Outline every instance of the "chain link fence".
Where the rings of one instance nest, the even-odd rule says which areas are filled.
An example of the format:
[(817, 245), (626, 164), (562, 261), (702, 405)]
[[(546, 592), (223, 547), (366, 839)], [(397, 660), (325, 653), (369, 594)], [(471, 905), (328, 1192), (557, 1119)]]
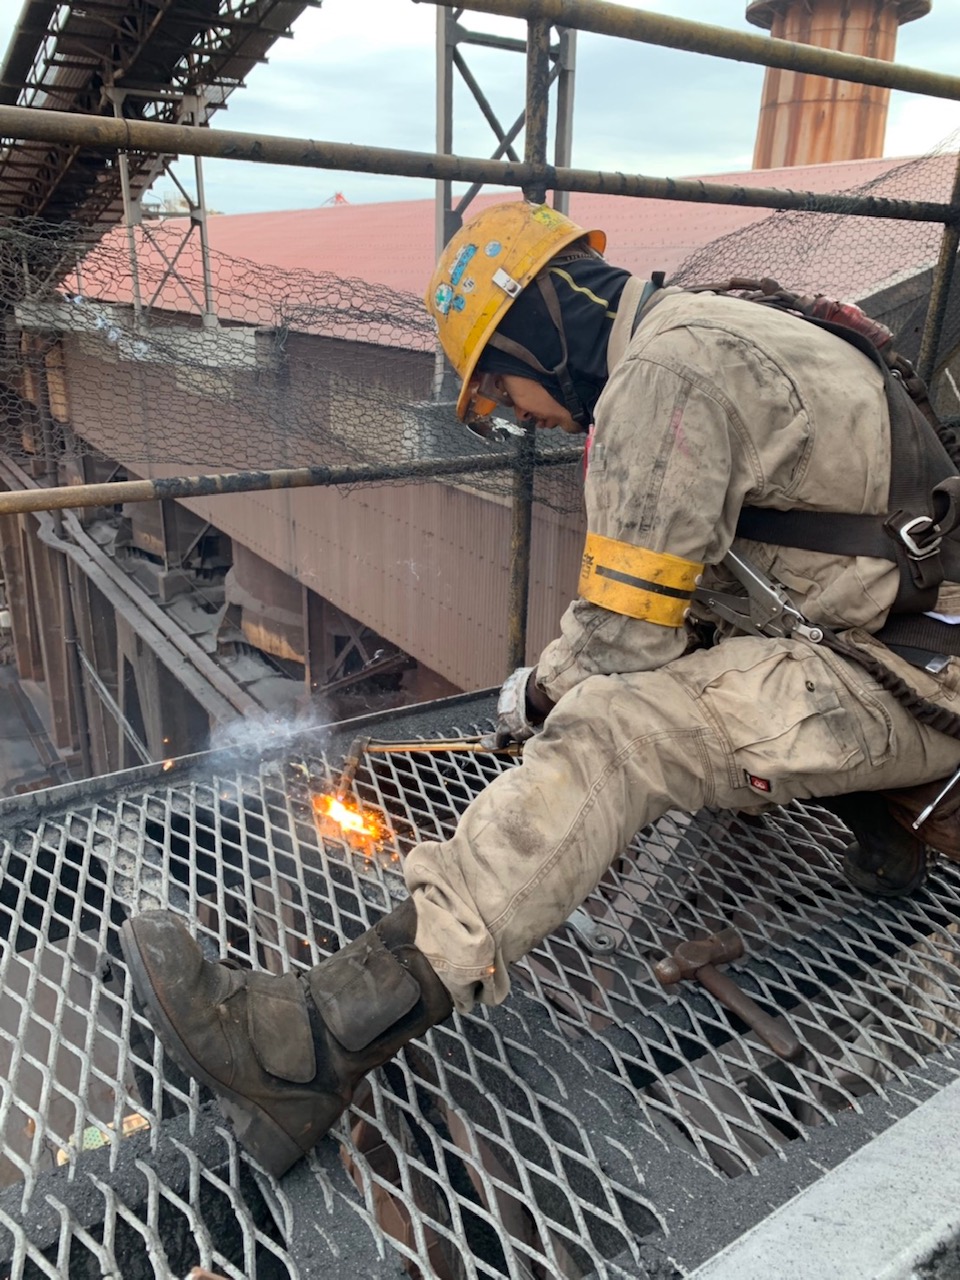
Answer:
[[(81, 227), (24, 220), (0, 225), (0, 305), (6, 320), (0, 357), (0, 430), (5, 451), (22, 465), (53, 467), (63, 454), (110, 459), (131, 467), (217, 471), (360, 463), (399, 464), (475, 456), (479, 448), (510, 453), (511, 443), (481, 445), (456, 423), (450, 401), (437, 400), (438, 370), (432, 324), (418, 297), (357, 279), (263, 265), (211, 251), (205, 262), (198, 238), (180, 218), (131, 229), (118, 227), (92, 244)], [(682, 264), (670, 283), (697, 285), (731, 276), (776, 277), (786, 288), (857, 301), (893, 329), (902, 354), (917, 360), (943, 231), (941, 224), (846, 215), (842, 193), (835, 212), (779, 212), (701, 247)], [(949, 201), (956, 173), (957, 153), (947, 145), (937, 153), (902, 163), (850, 194), (905, 200), (919, 197)], [(960, 411), (960, 394), (951, 364), (960, 346), (960, 285), (949, 289), (944, 317), (933, 342), (934, 400), (945, 415)], [(534, 499), (559, 511), (577, 511), (581, 502), (578, 466), (540, 468)], [(509, 496), (512, 480), (509, 472), (455, 477), (484, 491)], [(547, 437), (536, 442), (541, 453), (564, 445)]]

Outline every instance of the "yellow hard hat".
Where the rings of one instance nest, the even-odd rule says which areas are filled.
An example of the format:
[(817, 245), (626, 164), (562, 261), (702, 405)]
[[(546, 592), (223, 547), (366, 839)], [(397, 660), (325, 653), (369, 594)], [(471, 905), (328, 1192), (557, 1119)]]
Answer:
[(493, 413), (495, 403), (482, 397), (471, 385), (478, 360), (500, 322), (520, 292), (554, 256), (578, 239), (585, 238), (592, 249), (602, 254), (606, 243), (606, 235), (600, 230), (585, 230), (551, 207), (516, 200), (492, 206), (472, 218), (453, 236), (441, 255), (426, 292), (425, 303), (436, 322), (441, 345), (463, 383), (456, 408), (459, 419)]

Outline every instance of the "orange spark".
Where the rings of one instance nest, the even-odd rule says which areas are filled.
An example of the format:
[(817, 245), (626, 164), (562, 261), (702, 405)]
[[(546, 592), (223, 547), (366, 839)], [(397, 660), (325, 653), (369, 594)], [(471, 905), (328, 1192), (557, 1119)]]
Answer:
[(174, 759), (168, 759), (163, 762), (162, 767), (163, 771), (169, 771), (174, 765)]
[(355, 804), (341, 799), (332, 793), (313, 795), (312, 804), (323, 836), (325, 826), (333, 829), (331, 834), (340, 836), (353, 847), (361, 849), (370, 856), (378, 845), (387, 838), (388, 833), (384, 823), (377, 815)]

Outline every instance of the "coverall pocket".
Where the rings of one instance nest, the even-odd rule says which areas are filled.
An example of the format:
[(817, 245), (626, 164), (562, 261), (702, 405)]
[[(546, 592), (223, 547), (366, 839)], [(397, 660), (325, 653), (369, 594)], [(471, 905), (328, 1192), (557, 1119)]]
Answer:
[(585, 479), (585, 495), (589, 495), (588, 509), (608, 509), (611, 504), (607, 451), (604, 442), (593, 440), (590, 450)]
[(788, 784), (780, 796), (781, 786), (794, 778), (828, 775), (860, 765), (867, 755), (865, 738), (859, 729), (849, 693), (820, 655), (806, 647), (767, 648), (752, 664), (731, 668), (702, 688), (702, 697), (728, 743), (731, 786), (768, 794), (770, 800), (788, 798), (794, 791)]

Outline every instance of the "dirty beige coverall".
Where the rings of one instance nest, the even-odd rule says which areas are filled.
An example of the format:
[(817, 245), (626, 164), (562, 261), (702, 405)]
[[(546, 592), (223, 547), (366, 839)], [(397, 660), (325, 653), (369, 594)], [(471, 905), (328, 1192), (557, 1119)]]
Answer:
[[(405, 862), (405, 879), (418, 909), (418, 943), (462, 1010), (477, 1000), (498, 1003), (510, 991), (508, 968), (579, 906), (635, 832), (673, 807), (692, 813), (703, 807), (754, 809), (799, 798), (909, 785), (943, 777), (960, 762), (960, 742), (922, 726), (858, 666), (806, 641), (730, 635), (710, 649), (692, 649), (687, 631), (621, 616), (578, 598), (565, 610), (559, 638), (548, 645), (538, 661), (538, 682), (556, 703), (541, 733), (525, 744), (523, 764), (500, 775), (467, 809), (452, 840), (418, 845)], [(598, 403), (585, 492), (589, 530), (612, 539), (715, 567), (731, 546), (741, 505), (883, 513), (890, 480), (889, 422), (880, 372), (853, 346), (798, 318), (735, 298), (667, 290), (654, 296), (631, 340), (630, 331), (642, 284), (632, 279), (626, 287), (608, 346), (609, 381)], [(785, 585), (809, 621), (854, 632), (923, 695), (960, 711), (960, 662), (935, 678), (912, 667), (872, 640), (897, 592), (897, 571), (891, 562), (737, 542), (737, 546)], [(938, 608), (960, 614), (956, 588), (942, 588)]]

